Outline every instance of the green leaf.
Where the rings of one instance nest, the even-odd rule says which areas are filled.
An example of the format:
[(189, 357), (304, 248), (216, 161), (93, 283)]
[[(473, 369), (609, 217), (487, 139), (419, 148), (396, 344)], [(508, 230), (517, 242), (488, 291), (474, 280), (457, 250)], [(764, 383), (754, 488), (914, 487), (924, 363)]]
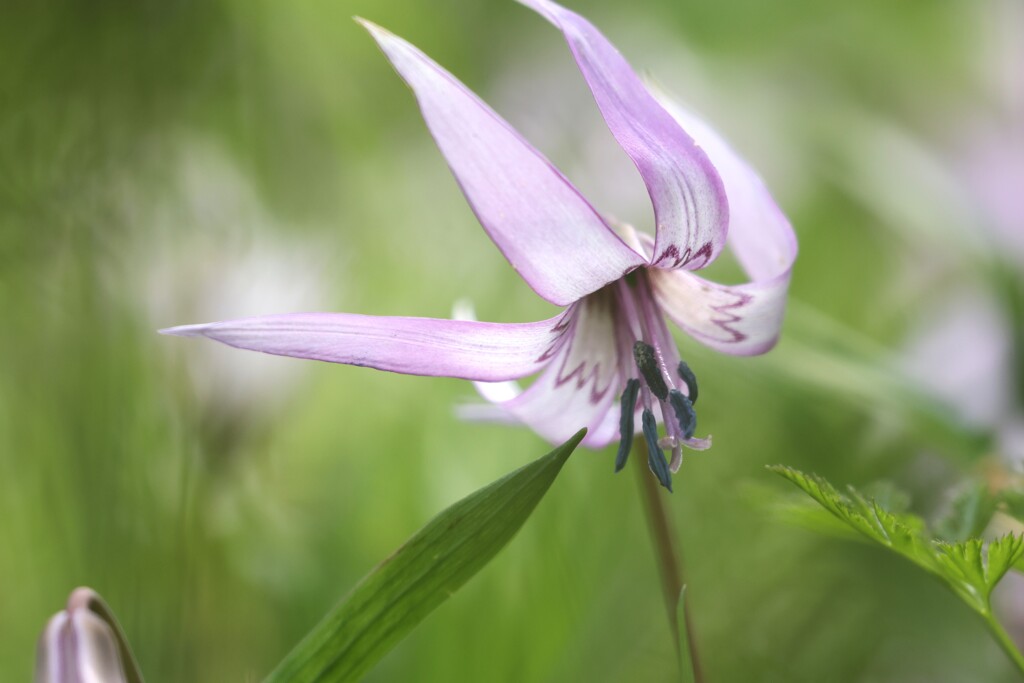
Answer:
[(456, 503), (437, 516), (362, 580), (286, 658), (264, 683), (337, 682), (357, 680), (391, 649), (416, 625), (487, 564), (516, 533), (533, 511), (587, 430), (583, 430), (546, 456), (500, 479)]
[(1006, 573), (1024, 554), (1024, 537), (1006, 535), (986, 545), (979, 539), (971, 539), (958, 543), (934, 542), (938, 559), (943, 571), (941, 575), (951, 584), (955, 591), (969, 603), (976, 602), (980, 605), (979, 612), (988, 611), (991, 591)]
[(930, 537), (922, 520), (911, 514), (890, 512), (851, 488), (848, 495), (843, 495), (821, 477), (806, 474), (785, 466), (771, 466), (770, 469), (798, 486), (835, 517), (865, 538), (884, 546), (906, 558), (942, 581), (976, 611), (987, 619), (991, 616), (990, 598), (992, 590), (1007, 571), (1024, 557), (1024, 537), (1008, 535), (986, 544), (977, 538), (952, 543)]
[(676, 608), (676, 617), (678, 632), (677, 650), (679, 661), (680, 679), (681, 683), (696, 683), (696, 674), (694, 668), (694, 663), (691, 656), (690, 636), (687, 624), (685, 597), (687, 586), (683, 586), (679, 595)]

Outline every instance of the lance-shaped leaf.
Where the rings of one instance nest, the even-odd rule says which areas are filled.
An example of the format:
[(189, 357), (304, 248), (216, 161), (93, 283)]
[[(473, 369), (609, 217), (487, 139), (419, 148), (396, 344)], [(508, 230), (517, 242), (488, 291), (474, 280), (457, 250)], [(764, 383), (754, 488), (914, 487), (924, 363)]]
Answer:
[(335, 607), (285, 659), (264, 683), (283, 683), (340, 682), (357, 680), (391, 649), (416, 625), (487, 564), (521, 527), (549, 488), (568, 457), (586, 434), (583, 430), (546, 456), (511, 473), (454, 504), (436, 517), (361, 581), (341, 604)]

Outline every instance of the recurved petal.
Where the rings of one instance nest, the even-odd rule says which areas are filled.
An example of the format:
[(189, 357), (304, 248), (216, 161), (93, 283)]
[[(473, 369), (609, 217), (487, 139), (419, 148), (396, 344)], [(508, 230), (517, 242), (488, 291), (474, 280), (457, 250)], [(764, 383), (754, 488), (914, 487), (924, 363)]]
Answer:
[(735, 152), (726, 140), (704, 121), (673, 101), (665, 93), (655, 93), (668, 112), (686, 128), (711, 160), (723, 181), (730, 211), (729, 231), (727, 244), (749, 276), (756, 281), (771, 280), (789, 272), (798, 252), (797, 240), (791, 225), (757, 172)]
[(582, 443), (590, 447), (603, 447), (617, 437), (617, 429), (606, 429), (606, 417), (618, 400), (621, 389), (619, 358), (615, 342), (614, 318), (609, 304), (603, 301), (594, 302), (588, 299), (569, 310), (568, 330), (544, 371), (524, 392), (512, 383), (493, 384), (478, 382), (477, 387), (483, 397), (494, 403), (499, 412), (463, 411), (462, 416), (492, 419), (504, 414), (524, 424), (552, 443), (560, 443), (584, 426), (590, 430)]
[(714, 131), (702, 121), (661, 95), (667, 109), (690, 131), (718, 169), (724, 182), (731, 212), (728, 245), (750, 278), (751, 282), (733, 286), (719, 285), (685, 272), (651, 271), (656, 295), (665, 312), (681, 327), (698, 340), (719, 351), (737, 355), (755, 355), (769, 350), (776, 342), (780, 332), (792, 267), (798, 250), (796, 237), (789, 222), (775, 202), (758, 174)]
[(714, 259), (725, 245), (730, 212), (721, 180), (713, 164), (687, 131), (656, 100), (617, 49), (586, 19), (548, 0), (518, 0), (523, 4), (535, 10), (561, 30), (612, 134), (637, 167), (649, 192), (655, 212), (656, 238), (651, 264), (663, 268), (700, 269)]
[(414, 46), (378, 26), (363, 22), (419, 101), (425, 121), (482, 226), (515, 269), (539, 295), (556, 304), (566, 306), (645, 263), (645, 259), (623, 243), (573, 185), (549, 161), (471, 91)]
[(340, 313), (296, 313), (257, 317), (164, 329), (161, 333), (180, 336), (203, 336), (234, 347), (278, 355), (368, 367), (405, 374), (450, 377), (486, 381), (498, 381), (521, 377), (537, 372), (547, 361), (546, 355), (565, 330), (562, 315), (541, 322), (510, 324), (424, 318), (371, 316)]
[(659, 305), (672, 320), (696, 340), (718, 351), (734, 355), (758, 355), (771, 349), (777, 341), (781, 328), (789, 279), (789, 272), (768, 280), (731, 286), (717, 284), (685, 271), (652, 271), (651, 278)]

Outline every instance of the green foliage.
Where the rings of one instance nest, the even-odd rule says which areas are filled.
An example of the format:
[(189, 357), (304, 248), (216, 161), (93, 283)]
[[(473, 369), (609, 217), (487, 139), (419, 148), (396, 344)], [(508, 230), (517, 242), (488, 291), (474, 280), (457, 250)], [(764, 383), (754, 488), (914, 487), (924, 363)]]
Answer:
[(549, 488), (565, 462), (585, 434), (584, 430), (546, 456), (505, 476), (456, 503), (437, 516), (362, 580), (353, 590), (285, 659), (267, 679), (266, 683), (335, 682), (358, 680), (416, 625), (487, 564), (521, 527)]
[[(830, 513), (863, 538), (876, 542), (903, 556), (942, 581), (978, 613), (987, 618), (991, 616), (990, 596), (993, 589), (1010, 568), (1024, 557), (1024, 537), (1007, 535), (987, 544), (976, 537), (954, 543), (930, 537), (922, 519), (910, 513), (893, 513), (851, 488), (845, 496), (819, 476), (806, 474), (785, 466), (774, 466), (769, 468), (798, 486)], [(974, 509), (969, 496), (953, 506), (965, 510)]]

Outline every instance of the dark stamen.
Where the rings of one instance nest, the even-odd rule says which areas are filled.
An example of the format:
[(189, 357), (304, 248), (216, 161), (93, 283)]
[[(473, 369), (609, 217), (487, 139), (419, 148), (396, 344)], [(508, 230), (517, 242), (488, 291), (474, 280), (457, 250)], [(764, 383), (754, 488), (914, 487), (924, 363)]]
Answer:
[(653, 394), (660, 400), (667, 400), (668, 388), (659, 370), (654, 348), (650, 345), (642, 341), (637, 341), (634, 345), (633, 351), (636, 364)]
[(678, 373), (681, 379), (688, 386), (688, 397), (691, 403), (696, 403), (698, 395), (698, 386), (696, 376), (685, 361), (680, 361), (678, 368)]
[(626, 386), (621, 398), (620, 433), (620, 442), (615, 464), (615, 472), (619, 472), (625, 465), (629, 456), (635, 431), (634, 424), (635, 409), (640, 387), (639, 379), (632, 378), (627, 381)]
[(653, 412), (649, 409), (645, 409), (642, 414), (642, 426), (648, 450), (649, 467), (662, 485), (672, 493), (671, 475), (663, 452), (658, 444), (658, 436), (656, 420)]
[(672, 390), (669, 394), (669, 401), (673, 408), (684, 438), (688, 439), (692, 437), (695, 431), (697, 418), (691, 400), (677, 390)]

